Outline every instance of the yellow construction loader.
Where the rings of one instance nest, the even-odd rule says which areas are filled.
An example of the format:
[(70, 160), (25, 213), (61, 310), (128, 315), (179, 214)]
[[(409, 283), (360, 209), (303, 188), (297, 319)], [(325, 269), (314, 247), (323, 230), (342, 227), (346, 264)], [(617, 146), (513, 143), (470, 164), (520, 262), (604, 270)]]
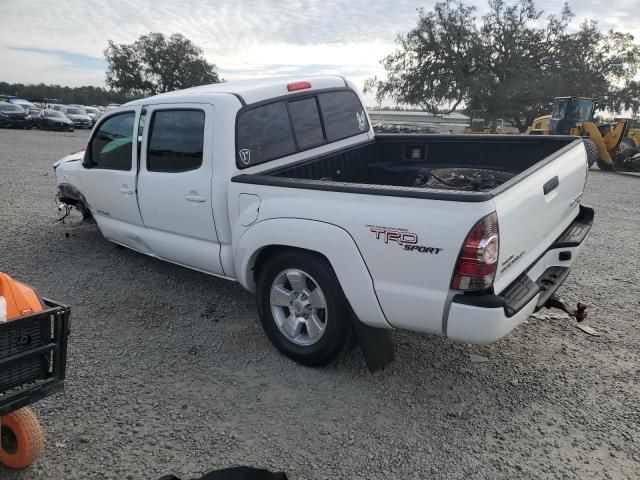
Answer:
[(526, 133), (533, 135), (572, 135), (584, 137), (590, 167), (596, 162), (601, 169), (611, 171), (624, 169), (625, 162), (633, 153), (622, 140), (627, 130), (628, 120), (622, 119), (612, 123), (600, 124), (594, 123), (594, 115), (598, 102), (596, 98), (578, 97), (573, 96), (569, 97), (558, 97), (554, 99), (552, 114), (539, 117), (534, 120)]
[(519, 130), (504, 119), (500, 118), (492, 120), (487, 123), (486, 119), (487, 113), (485, 110), (472, 110), (470, 120), (470, 126), (465, 127), (464, 134), (519, 134)]
[(470, 122), (469, 126), (465, 127), (464, 132), (466, 134), (489, 134), (490, 130), (486, 123), (486, 116), (487, 112), (484, 110), (471, 110)]

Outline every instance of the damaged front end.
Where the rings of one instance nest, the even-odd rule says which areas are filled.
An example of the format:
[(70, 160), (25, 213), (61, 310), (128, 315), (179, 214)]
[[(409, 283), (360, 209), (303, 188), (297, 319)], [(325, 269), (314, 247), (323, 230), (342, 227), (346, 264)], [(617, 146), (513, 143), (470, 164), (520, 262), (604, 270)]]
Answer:
[(70, 184), (62, 183), (58, 185), (58, 190), (56, 196), (56, 204), (57, 202), (59, 212), (64, 212), (64, 216), (58, 220), (63, 220), (70, 213), (70, 209), (76, 209), (82, 216), (83, 222), (93, 222), (94, 220), (86, 199), (79, 190)]

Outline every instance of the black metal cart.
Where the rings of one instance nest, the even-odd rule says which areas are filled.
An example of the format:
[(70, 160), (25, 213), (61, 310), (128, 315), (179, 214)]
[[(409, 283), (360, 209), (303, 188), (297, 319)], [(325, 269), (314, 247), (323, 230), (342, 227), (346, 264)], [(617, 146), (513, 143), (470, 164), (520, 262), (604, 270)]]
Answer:
[(44, 438), (38, 420), (28, 406), (63, 389), (66, 369), (67, 345), (70, 328), (70, 308), (43, 298), (44, 307), (43, 311), (18, 318), (0, 324), (0, 463), (11, 468), (24, 468), (33, 462), (41, 452)]

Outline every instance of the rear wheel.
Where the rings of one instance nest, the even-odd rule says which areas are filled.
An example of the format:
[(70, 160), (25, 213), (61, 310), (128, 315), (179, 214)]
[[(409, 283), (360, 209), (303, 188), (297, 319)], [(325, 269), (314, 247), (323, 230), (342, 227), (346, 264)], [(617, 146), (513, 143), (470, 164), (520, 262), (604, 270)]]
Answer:
[(35, 414), (28, 408), (22, 408), (7, 415), (0, 418), (0, 463), (10, 468), (17, 469), (25, 468), (32, 464), (41, 453), (44, 445), (44, 434), (41, 426)]
[(613, 156), (614, 162), (614, 166), (613, 170), (625, 170), (627, 161), (633, 156), (636, 152), (635, 146), (633, 146), (627, 142), (621, 141)]
[[(597, 164), (600, 170), (607, 171), (614, 171), (616, 170), (616, 166), (614, 164), (610, 164), (599, 158), (597, 160)], [(615, 159), (614, 162), (615, 164)]]
[(292, 250), (269, 258), (260, 268), (257, 281), (257, 297), (259, 314), (265, 332), (273, 344), (280, 352), (298, 362), (310, 366), (320, 366), (328, 364), (339, 355), (349, 337), (350, 323), (348, 303), (332, 268), (324, 258), (316, 254)]
[(623, 139), (616, 150), (615, 154), (618, 159), (623, 160), (633, 155), (635, 148), (633, 145), (623, 140), (627, 139)]

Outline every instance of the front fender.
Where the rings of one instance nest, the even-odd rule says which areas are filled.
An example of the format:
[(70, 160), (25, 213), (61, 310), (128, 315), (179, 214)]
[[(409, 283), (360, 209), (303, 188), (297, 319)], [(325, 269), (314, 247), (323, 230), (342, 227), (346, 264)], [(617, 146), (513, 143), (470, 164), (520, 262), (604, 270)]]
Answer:
[(291, 218), (279, 218), (262, 221), (254, 224), (246, 230), (238, 240), (234, 248), (234, 259), (238, 280), (244, 287), (253, 292), (256, 288), (253, 269), (257, 257), (264, 248), (271, 246), (286, 246), (314, 251), (326, 257), (330, 263), (352, 308), (359, 319), (365, 324), (379, 328), (391, 328), (384, 316), (375, 292), (372, 278), (354, 240), (347, 231), (335, 225), (319, 221)]

